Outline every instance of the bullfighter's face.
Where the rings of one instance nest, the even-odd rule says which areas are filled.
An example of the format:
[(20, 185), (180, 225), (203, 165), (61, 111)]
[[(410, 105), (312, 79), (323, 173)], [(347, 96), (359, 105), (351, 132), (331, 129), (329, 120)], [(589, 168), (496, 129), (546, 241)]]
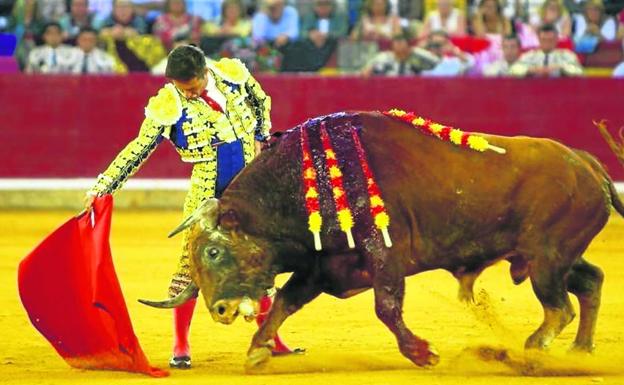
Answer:
[(207, 213), (190, 228), (190, 239), (189, 243), (191, 276), (201, 292), (207, 307), (215, 321), (227, 324), (232, 323), (239, 314), (251, 321), (257, 313), (259, 300), (273, 284), (275, 273), (271, 271), (271, 248), (268, 243), (241, 230), (237, 214), (233, 209), (219, 215), (216, 226), (210, 218), (215, 213)]

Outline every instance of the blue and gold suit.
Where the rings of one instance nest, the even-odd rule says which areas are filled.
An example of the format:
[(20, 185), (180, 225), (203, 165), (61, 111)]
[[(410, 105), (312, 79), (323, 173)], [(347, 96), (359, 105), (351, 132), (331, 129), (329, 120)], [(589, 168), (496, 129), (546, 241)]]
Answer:
[[(191, 177), (190, 189), (184, 202), (184, 217), (188, 217), (205, 199), (219, 196), (236, 174), (255, 157), (254, 141), (267, 139), (271, 127), (270, 118), (271, 100), (241, 62), (235, 58), (207, 62), (209, 73), (215, 81), (216, 88), (226, 97), (225, 113), (214, 110), (201, 98), (187, 99), (171, 84), (167, 84), (153, 97), (149, 100), (138, 136), (123, 149), (105, 171), (99, 175), (91, 192), (98, 195), (111, 194), (120, 189), (126, 180), (135, 173), (163, 139), (168, 139), (174, 145), (182, 160), (194, 164)], [(189, 272), (188, 232), (185, 230), (181, 259), (169, 289), (169, 296), (175, 296), (191, 282)]]

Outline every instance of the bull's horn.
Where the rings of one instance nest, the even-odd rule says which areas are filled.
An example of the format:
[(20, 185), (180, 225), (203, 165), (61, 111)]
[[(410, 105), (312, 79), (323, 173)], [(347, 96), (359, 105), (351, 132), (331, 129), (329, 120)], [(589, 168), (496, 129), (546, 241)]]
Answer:
[(146, 305), (158, 308), (174, 308), (182, 305), (192, 298), (196, 296), (198, 292), (198, 288), (192, 281), (184, 290), (175, 297), (162, 301), (153, 301), (138, 299), (139, 302)]
[(216, 224), (218, 209), (218, 199), (210, 198), (205, 201), (187, 218), (176, 228), (167, 236), (170, 238), (184, 230), (188, 228), (202, 219), (202, 226), (204, 226), (204, 220), (206, 225), (214, 228)]

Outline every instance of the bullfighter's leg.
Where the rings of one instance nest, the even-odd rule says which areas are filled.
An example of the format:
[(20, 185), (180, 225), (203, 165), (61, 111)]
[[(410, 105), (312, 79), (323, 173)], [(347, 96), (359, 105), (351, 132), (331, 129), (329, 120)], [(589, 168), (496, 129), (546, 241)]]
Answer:
[(273, 305), (266, 319), (254, 336), (247, 355), (246, 369), (251, 370), (261, 366), (267, 362), (272, 354), (274, 339), (279, 328), (285, 320), (288, 317), (297, 311), (306, 304), (318, 296), (322, 291), (321, 286), (316, 282), (316, 277), (305, 274), (300, 274), (294, 273), (282, 289), (277, 292)]
[[(405, 325), (402, 314), (405, 284), (403, 268), (399, 265), (398, 258), (391, 260), (385, 250), (372, 258), (374, 266), (373, 287), (375, 295), (375, 307), (377, 316), (390, 330), (396, 337), (401, 353), (413, 362), (419, 366), (434, 365), (439, 362), (439, 355), (427, 341), (417, 337)], [(379, 249), (378, 247), (370, 250)]]
[(580, 307), (580, 316), (579, 325), (576, 338), (574, 342), (573, 348), (577, 350), (591, 352), (594, 347), (593, 340), (599, 307), (601, 300), (601, 289), (604, 277), (602, 270), (596, 266), (591, 264), (582, 258), (578, 263), (573, 266), (572, 270), (567, 279), (567, 287), (568, 291), (576, 295), (579, 301)]
[[(173, 354), (169, 364), (174, 368), (186, 369), (191, 367), (189, 332), (196, 301), (194, 299), (179, 307), (174, 309), (174, 341)], [(201, 162), (194, 165), (192, 173), (190, 189), (185, 199), (183, 210), (183, 218), (188, 218), (203, 202), (206, 198), (212, 196), (215, 181), (214, 164)], [(190, 232), (187, 228), (183, 233), (181, 256), (169, 287), (169, 296), (174, 297), (183, 291), (192, 281), (190, 274), (189, 245)]]
[(190, 327), (196, 303), (196, 298), (193, 298), (181, 306), (174, 309), (174, 332), (175, 330), (173, 355), (170, 361), (170, 367), (182, 369), (187, 369), (191, 367), (189, 337)]
[[(174, 329), (174, 339), (173, 354), (169, 364), (171, 368), (187, 369), (191, 367), (190, 349), (189, 338), (190, 327), (197, 299), (193, 298), (183, 305), (173, 309)], [(184, 235), (182, 256), (179, 262), (177, 270), (172, 279), (169, 289), (169, 297), (175, 297), (180, 293), (191, 283), (191, 279), (189, 269), (189, 260), (187, 248), (188, 242), (188, 231), (184, 231)]]
[[(573, 308), (570, 302), (565, 281), (565, 276), (569, 269), (566, 267), (555, 266), (545, 263), (538, 263), (534, 259), (530, 275), (532, 287), (544, 310), (544, 321), (540, 326), (527, 340), (525, 344), (525, 348), (530, 349), (545, 349), (573, 319), (575, 315)], [(551, 258), (544, 257), (539, 260), (546, 261)]]

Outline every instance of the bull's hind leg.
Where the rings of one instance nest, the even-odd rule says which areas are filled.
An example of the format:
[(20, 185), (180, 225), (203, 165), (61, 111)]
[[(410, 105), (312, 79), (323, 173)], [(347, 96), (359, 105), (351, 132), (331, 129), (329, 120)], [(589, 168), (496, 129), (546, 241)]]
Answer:
[(547, 347), (573, 319), (575, 315), (573, 308), (570, 302), (565, 281), (565, 275), (569, 269), (558, 266), (554, 266), (547, 262), (551, 259), (547, 257), (541, 257), (540, 262), (533, 260), (530, 275), (532, 286), (535, 293), (542, 305), (544, 310), (544, 321), (540, 326), (527, 340), (524, 347), (528, 349), (534, 348), (539, 349), (543, 349)]
[(405, 284), (404, 274), (398, 258), (390, 261), (383, 251), (381, 256), (373, 256), (374, 268), (373, 286), (375, 295), (375, 307), (377, 316), (390, 330), (396, 337), (401, 353), (413, 362), (419, 366), (434, 365), (440, 360), (438, 355), (428, 342), (415, 336), (405, 325), (402, 314)]
[(582, 258), (578, 263), (574, 265), (567, 279), (567, 287), (568, 291), (576, 295), (579, 301), (580, 309), (580, 316), (579, 325), (576, 338), (574, 342), (573, 348), (578, 350), (591, 352), (594, 347), (593, 340), (599, 307), (601, 300), (601, 289), (604, 277), (602, 270), (596, 266), (591, 264)]

